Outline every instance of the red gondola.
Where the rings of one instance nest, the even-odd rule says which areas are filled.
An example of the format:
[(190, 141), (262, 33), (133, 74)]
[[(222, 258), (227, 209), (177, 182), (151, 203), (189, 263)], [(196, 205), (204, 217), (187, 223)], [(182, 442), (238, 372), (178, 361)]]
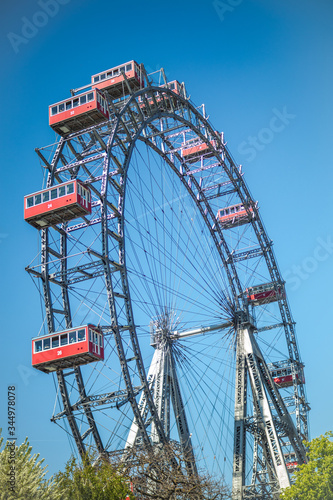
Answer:
[[(271, 371), (271, 374), (275, 383), (279, 388), (283, 388), (292, 386), (293, 385), (293, 381), (291, 372), (291, 368), (279, 368)], [(296, 380), (298, 385), (304, 383), (304, 381), (297, 373), (295, 374)]]
[(25, 196), (24, 201), (24, 219), (35, 228), (40, 229), (68, 221), (81, 216), (84, 216), (91, 213), (91, 196), (90, 189), (78, 180), (72, 180), (61, 184), (55, 185), (50, 188)]
[(238, 204), (219, 209), (217, 213), (217, 220), (221, 226), (225, 229), (235, 226), (240, 226), (249, 222), (250, 218), (254, 216), (254, 212), (252, 207), (248, 206), (248, 210), (250, 213), (250, 217), (243, 204)]
[(279, 300), (285, 297), (285, 292), (283, 284), (267, 283), (247, 288), (246, 291), (248, 302), (255, 306), (266, 304)]
[(77, 132), (86, 128), (103, 122), (108, 120), (109, 116), (107, 100), (97, 89), (94, 89), (49, 106), (49, 123), (52, 129), (61, 136), (65, 136), (71, 133)]
[(92, 88), (102, 89), (108, 93), (112, 99), (115, 99), (129, 94), (130, 92), (126, 84), (122, 72), (125, 74), (128, 85), (134, 91), (144, 87), (144, 79), (143, 74), (138, 64), (133, 60), (126, 63), (103, 72), (96, 74), (91, 77), (91, 82)]
[(289, 452), (291, 453), (287, 453), (284, 455), (286, 466), (287, 468), (290, 472), (295, 470), (297, 468), (298, 464), (295, 452)]
[(51, 334), (41, 337), (34, 338), (32, 341), (32, 366), (37, 369), (46, 373), (72, 367), (86, 364), (104, 359), (104, 341), (102, 331), (95, 326), (90, 324)]
[(184, 83), (183, 85), (181, 84), (176, 80), (169, 82), (160, 86), (162, 88), (167, 88), (171, 90), (176, 94), (185, 97), (184, 90)]
[[(189, 140), (186, 144), (186, 146), (190, 145), (190, 147), (182, 148), (182, 157), (189, 163), (193, 163), (197, 161), (200, 157), (204, 156), (207, 158), (212, 157), (214, 154), (210, 149), (208, 145), (204, 142), (197, 144), (191, 146), (191, 142), (197, 143), (197, 138)], [(217, 140), (211, 140), (210, 143), (216, 150), (217, 147)]]
[[(183, 97), (185, 97), (185, 92), (183, 86), (176, 80), (175, 80), (159, 86), (162, 88), (166, 88), (170, 89), (174, 93)], [(155, 97), (156, 103), (164, 102), (166, 109), (171, 109), (171, 103), (170, 99), (172, 99), (173, 105), (176, 105), (176, 100), (177, 99), (165, 94), (165, 95), (157, 93), (156, 92)], [(139, 95), (138, 100), (141, 109), (145, 108), (145, 101), (143, 97)], [(154, 106), (155, 102), (152, 97), (145, 97), (150, 107)]]

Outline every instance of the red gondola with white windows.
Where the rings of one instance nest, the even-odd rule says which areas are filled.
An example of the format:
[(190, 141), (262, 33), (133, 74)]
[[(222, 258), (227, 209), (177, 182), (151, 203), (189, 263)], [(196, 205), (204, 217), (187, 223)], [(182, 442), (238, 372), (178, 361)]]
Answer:
[[(130, 94), (127, 84), (134, 91), (144, 87), (144, 77), (139, 65), (133, 60), (124, 64), (112, 68), (106, 71), (96, 74), (91, 77), (91, 82), (92, 88), (102, 89), (107, 92), (112, 99), (114, 99)], [(126, 84), (123, 74), (125, 74), (127, 82)]]
[[(203, 155), (206, 158), (212, 157), (214, 154), (210, 149), (207, 143), (203, 142), (198, 143), (198, 138), (188, 140), (185, 145), (190, 147), (183, 148), (181, 153), (183, 158), (189, 163), (193, 163), (199, 160)], [(211, 140), (210, 143), (216, 150), (217, 147), (217, 140)], [(193, 145), (190, 144), (193, 143)]]
[(169, 82), (160, 86), (162, 88), (167, 88), (171, 90), (176, 94), (181, 96), (184, 97), (185, 97), (185, 95), (184, 84), (179, 84), (181, 83), (176, 80)]
[(254, 215), (253, 207), (249, 206), (248, 208), (248, 212), (245, 208), (243, 204), (239, 203), (238, 204), (219, 209), (217, 213), (217, 220), (221, 226), (225, 229), (230, 228), (236, 226), (240, 226), (249, 222)]
[[(141, 109), (145, 109), (146, 104), (144, 103), (148, 102), (149, 107), (153, 107), (155, 104), (155, 102), (158, 104), (160, 109), (162, 108), (161, 103), (163, 102), (165, 105), (165, 109), (171, 109), (171, 101), (174, 106), (178, 103), (177, 102), (176, 98), (167, 94), (159, 93), (155, 93), (155, 100), (151, 96), (146, 96), (146, 100), (143, 96), (138, 96), (138, 101)], [(159, 87), (163, 88), (167, 88), (171, 90), (175, 94), (185, 97), (184, 85), (180, 84), (177, 80), (175, 80), (159, 86)]]
[(52, 129), (61, 136), (65, 136), (71, 133), (77, 132), (89, 127), (103, 122), (109, 119), (109, 114), (107, 100), (96, 88), (87, 92), (72, 97), (49, 106), (49, 123)]
[(289, 472), (291, 472), (295, 471), (298, 466), (298, 462), (296, 457), (296, 453), (295, 452), (285, 453), (284, 455), (286, 466)]
[(24, 201), (24, 219), (35, 228), (39, 229), (47, 227), (74, 219), (78, 217), (87, 215), (91, 213), (91, 196), (90, 189), (77, 179), (57, 185), (55, 185), (47, 189), (25, 196)]
[(102, 331), (97, 327), (91, 324), (57, 332), (41, 337), (37, 337), (32, 340), (32, 366), (37, 369), (46, 373), (77, 366), (83, 365), (104, 359), (104, 340)]
[[(271, 374), (274, 381), (278, 388), (284, 388), (293, 386), (293, 382), (291, 369), (290, 366), (288, 367), (280, 367), (271, 369)], [(304, 378), (302, 374), (299, 375), (297, 372), (295, 375), (297, 384), (299, 385), (305, 383)]]
[(285, 294), (284, 285), (281, 283), (267, 283), (247, 288), (246, 291), (248, 302), (254, 306), (270, 303), (284, 298)]

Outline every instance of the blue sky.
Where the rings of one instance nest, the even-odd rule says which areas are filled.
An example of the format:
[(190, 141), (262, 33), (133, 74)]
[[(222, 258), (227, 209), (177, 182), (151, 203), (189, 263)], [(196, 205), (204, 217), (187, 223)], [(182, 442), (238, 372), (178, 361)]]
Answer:
[(2, 161), (0, 247), (2, 267), (1, 307), (2, 311), (0, 417), (0, 426), (6, 430), (6, 389), (13, 383), (17, 385), (17, 433), (20, 441), (28, 436), (35, 451), (45, 458), (52, 474), (62, 467), (71, 452), (65, 433), (49, 421), (53, 408), (54, 390), (47, 378), (31, 369), (30, 340), (39, 330), (42, 316), (38, 293), (24, 269), (37, 254), (38, 232), (23, 222), (23, 195), (38, 190), (44, 175), (34, 148), (52, 143), (56, 137), (48, 125), (48, 105), (69, 96), (69, 90), (89, 83), (92, 74), (133, 59), (144, 63), (149, 72), (164, 66), (168, 78), (185, 82), (191, 98), (197, 105), (205, 103), (211, 121), (218, 130), (223, 130), (228, 146), (236, 161), (241, 164), (252, 193), (258, 201), (268, 234), (273, 240), (278, 263), (287, 283), (287, 291), (295, 321), (302, 358), (306, 366), (307, 395), (312, 409), (310, 416), (311, 438), (332, 429), (332, 363), (331, 284), (333, 276), (332, 182), (333, 178), (331, 157), (333, 102), (332, 94), (333, 6), (329, 0), (290, 2), (256, 0), (194, 1), (183, 0), (172, 4), (129, 0), (123, 9), (119, 2), (66, 0), (54, 0), (47, 15), (43, 1), (2, 2), (0, 21), (0, 45), (4, 71), (1, 78), (2, 118), (0, 123)]

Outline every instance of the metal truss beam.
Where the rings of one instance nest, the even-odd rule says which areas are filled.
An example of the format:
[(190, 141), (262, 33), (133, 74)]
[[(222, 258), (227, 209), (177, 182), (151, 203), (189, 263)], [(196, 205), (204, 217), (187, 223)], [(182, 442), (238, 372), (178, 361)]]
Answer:
[(91, 162), (96, 161), (102, 159), (104, 159), (106, 154), (107, 153), (103, 152), (86, 158), (83, 158), (75, 162), (68, 163), (61, 167), (58, 167), (56, 171), (59, 173), (63, 172), (83, 166)]
[(231, 253), (230, 258), (235, 264), (235, 262), (239, 262), (251, 258), (259, 257), (263, 255), (263, 252), (261, 248), (259, 248), (261, 247), (253, 249), (244, 251), (236, 253)]
[[(107, 393), (99, 395), (87, 396), (81, 399), (76, 403), (74, 403), (71, 407), (72, 412), (80, 411), (88, 407), (91, 408), (95, 408), (99, 406), (107, 406), (111, 408), (116, 407), (118, 408), (129, 402), (129, 398), (128, 394), (126, 390), (119, 390), (111, 393)], [(66, 415), (65, 410), (54, 415), (51, 420), (54, 421), (61, 419)], [(134, 387), (134, 395), (136, 396), (142, 391), (142, 387)]]

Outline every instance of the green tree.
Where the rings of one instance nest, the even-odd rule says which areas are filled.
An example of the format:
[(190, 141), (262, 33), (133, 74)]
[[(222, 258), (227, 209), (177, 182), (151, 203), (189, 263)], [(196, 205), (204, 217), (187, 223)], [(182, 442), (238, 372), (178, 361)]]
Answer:
[(134, 489), (135, 498), (139, 500), (225, 500), (231, 498), (229, 490), (222, 478), (213, 478), (204, 470), (198, 470), (198, 474), (194, 474), (189, 471), (187, 465), (191, 457), (186, 457), (177, 443), (171, 443), (162, 447), (156, 446), (153, 450), (149, 451), (138, 448), (134, 448), (127, 450), (127, 456), (123, 463), (123, 471), (132, 478)]
[(332, 443), (333, 432), (328, 432), (305, 444), (308, 448), (307, 457), (308, 455), (308, 463), (300, 465), (298, 469), (295, 473), (295, 483), (290, 487), (285, 489), (281, 495), (281, 499), (286, 500), (333, 500), (333, 441)]
[(43, 466), (44, 459), (39, 460), (39, 454), (32, 454), (32, 448), (29, 443), (28, 438), (20, 445), (16, 447), (15, 442), (9, 441), (5, 442), (0, 431), (0, 500), (58, 500), (62, 499), (60, 491), (52, 478), (48, 480), (45, 478), (47, 471), (47, 466)]
[(56, 480), (62, 492), (62, 499), (71, 500), (117, 500), (134, 499), (133, 495), (130, 491), (130, 483), (129, 479), (123, 477), (121, 473), (121, 466), (115, 466), (104, 460), (94, 463), (93, 457), (88, 454), (80, 465), (74, 457), (68, 461), (65, 468), (65, 472), (59, 472), (56, 476)]

